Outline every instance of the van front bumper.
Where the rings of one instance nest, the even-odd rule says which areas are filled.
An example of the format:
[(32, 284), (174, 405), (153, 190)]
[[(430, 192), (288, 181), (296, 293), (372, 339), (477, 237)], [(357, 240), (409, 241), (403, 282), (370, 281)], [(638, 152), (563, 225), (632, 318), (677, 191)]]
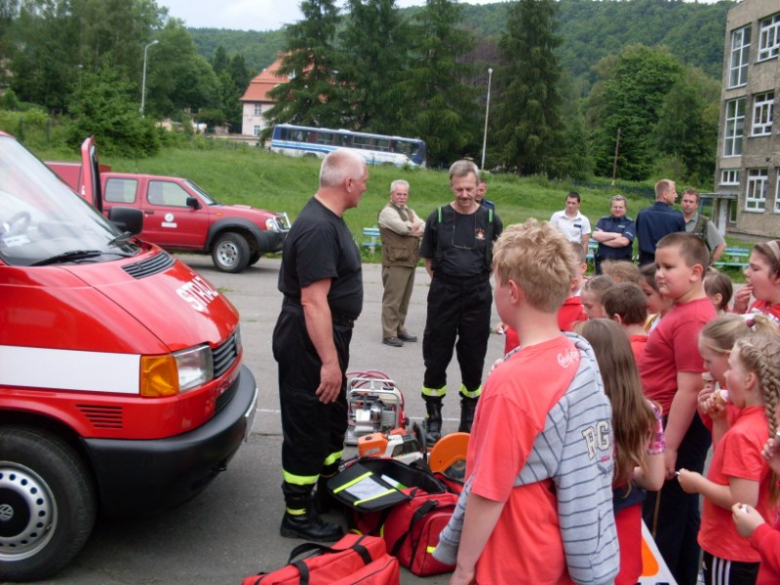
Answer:
[(103, 510), (107, 515), (131, 515), (171, 507), (191, 499), (206, 487), (211, 480), (223, 470), (248, 435), (254, 420), (258, 392), (254, 377), (246, 366), (241, 366), (237, 391), (231, 401), (210, 420), (195, 430), (169, 438), (152, 440), (81, 439), (95, 471), (97, 486)]

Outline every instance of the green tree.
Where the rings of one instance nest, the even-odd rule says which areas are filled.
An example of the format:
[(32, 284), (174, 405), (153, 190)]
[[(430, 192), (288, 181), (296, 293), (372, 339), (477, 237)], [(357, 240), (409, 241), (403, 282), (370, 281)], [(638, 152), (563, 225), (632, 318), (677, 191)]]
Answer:
[(618, 165), (618, 177), (629, 180), (642, 180), (648, 178), (651, 171), (655, 154), (655, 130), (666, 95), (683, 74), (683, 66), (664, 48), (649, 48), (639, 44), (625, 48), (617, 57), (602, 61), (597, 67), (600, 80), (594, 87), (589, 98), (588, 111), (593, 134), (593, 150), (596, 174), (611, 177), (618, 133), (620, 129)]
[(229, 66), (229, 60), (224, 46), (220, 44), (214, 53), (213, 57), (210, 62), (214, 71), (217, 76), (220, 76)]
[(198, 54), (191, 36), (178, 19), (170, 19), (157, 36), (159, 44), (149, 49), (148, 61), (146, 110), (150, 115), (169, 116), (185, 111), (196, 113), (200, 108), (217, 109), (221, 108), (220, 93), (220, 84), (211, 66), (205, 58)]
[(68, 143), (76, 149), (86, 137), (94, 135), (100, 146), (102, 152), (106, 154), (130, 157), (140, 157), (154, 155), (159, 150), (159, 140), (152, 120), (148, 118), (144, 119), (139, 116), (134, 86), (124, 80), (113, 70), (107, 68), (96, 72), (85, 72), (81, 86), (75, 91), (70, 108), (73, 120), (69, 133)]
[(660, 110), (656, 131), (657, 147), (661, 154), (678, 156), (685, 166), (684, 178), (696, 184), (710, 184), (714, 173), (718, 128), (719, 89), (717, 82), (708, 78), (699, 70), (688, 66), (685, 74), (675, 83), (665, 97)]
[(429, 164), (433, 166), (443, 165), (455, 158), (466, 154), (468, 147), (478, 143), (480, 134), (479, 115), (475, 111), (473, 90), (463, 83), (463, 78), (468, 78), (467, 67), (459, 62), (459, 58), (471, 50), (473, 42), (471, 34), (457, 26), (461, 19), (460, 7), (452, 0), (427, 0), (425, 7), (415, 15), (410, 67), (402, 87), (409, 97), (410, 107), (404, 127), (404, 135), (417, 136), (427, 141)]
[(561, 70), (555, 51), (562, 41), (555, 33), (555, 20), (556, 8), (553, 0), (519, 0), (508, 8), (507, 29), (498, 43), (505, 65), (498, 71), (498, 94), (495, 123), (497, 141), (502, 145), (501, 158), (505, 166), (516, 170), (517, 174), (556, 173), (556, 157), (560, 153), (563, 127), (559, 111), (562, 101), (557, 88), (561, 75)]
[(31, 102), (41, 105), (50, 110), (63, 110), (68, 102), (74, 81), (78, 78), (78, 67), (75, 22), (70, 13), (70, 2), (66, 0), (24, 0), (20, 6), (18, 15), (9, 33), (11, 61), (9, 67), (11, 72), (10, 85), (22, 101)]
[(401, 89), (409, 41), (408, 29), (395, 4), (395, 0), (348, 0), (349, 19), (341, 36), (345, 58), (339, 73), (339, 86), (342, 90), (342, 100), (347, 103), (344, 112), (349, 121), (346, 125), (353, 128), (381, 133), (391, 133), (396, 132), (400, 122), (408, 108)]
[(304, 19), (286, 28), (286, 55), (280, 67), (280, 74), (288, 76), (289, 81), (277, 86), (269, 92), (276, 103), (265, 115), (271, 125), (284, 122), (325, 127), (340, 126), (342, 114), (335, 77), (339, 64), (338, 52), (335, 46), (336, 31), (340, 16), (334, 0), (303, 0), (300, 4)]

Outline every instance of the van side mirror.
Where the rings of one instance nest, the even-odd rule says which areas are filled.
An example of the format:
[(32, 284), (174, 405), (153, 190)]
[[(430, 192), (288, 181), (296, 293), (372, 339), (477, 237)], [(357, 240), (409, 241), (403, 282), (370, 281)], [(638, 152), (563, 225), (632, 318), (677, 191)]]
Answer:
[(187, 207), (191, 208), (196, 210), (201, 208), (201, 205), (197, 198), (192, 196), (188, 196), (186, 200), (186, 203)]
[(133, 208), (119, 207), (112, 207), (108, 212), (108, 218), (121, 232), (129, 232), (134, 235), (140, 234), (143, 229), (143, 214), (141, 210)]

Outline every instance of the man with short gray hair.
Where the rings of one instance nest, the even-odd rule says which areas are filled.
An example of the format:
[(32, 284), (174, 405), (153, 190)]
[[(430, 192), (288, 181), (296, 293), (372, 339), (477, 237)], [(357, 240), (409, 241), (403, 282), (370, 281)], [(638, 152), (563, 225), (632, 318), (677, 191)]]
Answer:
[(415, 271), (419, 258), (419, 245), (424, 229), (424, 223), (407, 204), (409, 195), (409, 183), (404, 180), (394, 180), (390, 187), (390, 200), (380, 212), (378, 216), (378, 222), (382, 244), (382, 279), (384, 290), (383, 294), (381, 320), (383, 336), (383, 343), (392, 347), (402, 347), (405, 342), (417, 342), (417, 337), (407, 332), (405, 324), (410, 298), (413, 290)]
[(368, 171), (362, 156), (344, 149), (331, 152), (322, 162), (319, 188), (295, 220), (284, 245), (278, 287), (284, 296), (281, 311), (272, 336), (273, 355), (278, 364), (279, 391), (283, 437), (282, 450), (282, 489), (286, 506), (280, 530), (281, 536), (326, 542), (337, 540), (344, 533), (339, 525), (322, 520), (314, 509), (312, 495), (317, 484), (317, 500), (323, 496), (325, 480), (337, 472), (342, 456), (347, 425), (346, 374), (354, 322), (362, 311), (363, 301), (362, 269), (360, 252), (343, 218), (344, 211), (357, 206), (366, 188)]
[(461, 414), (459, 431), (467, 432), (471, 430), (476, 405), (481, 392), (482, 375), (490, 330), (492, 293), (489, 281), (492, 261), (492, 244), (502, 232), (502, 224), (494, 210), (482, 207), (474, 200), (480, 172), (472, 161), (460, 160), (450, 167), (450, 188), (455, 197), (453, 201), (434, 210), (427, 219), (421, 249), (427, 270), (432, 279), (427, 302), (427, 315), (423, 343), (425, 370), (422, 393), (426, 406), (426, 436), (429, 443), (435, 443), (441, 436), (443, 399), (447, 392), (447, 369), (455, 348), (461, 373)]

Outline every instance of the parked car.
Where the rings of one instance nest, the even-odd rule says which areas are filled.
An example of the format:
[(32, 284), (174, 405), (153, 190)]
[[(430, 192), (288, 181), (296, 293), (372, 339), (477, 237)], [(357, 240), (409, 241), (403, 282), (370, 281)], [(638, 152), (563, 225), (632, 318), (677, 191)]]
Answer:
[[(142, 174), (120, 173), (101, 170), (102, 208), (106, 211), (118, 206), (138, 208), (144, 213), (144, 229), (140, 237), (169, 251), (211, 254), (215, 267), (224, 272), (237, 273), (254, 264), (266, 253), (280, 252), (290, 227), (289, 219), (286, 213), (274, 213), (244, 205), (222, 205), (193, 182), (183, 178)], [(74, 190), (80, 192), (81, 165), (76, 163), (46, 162)]]

